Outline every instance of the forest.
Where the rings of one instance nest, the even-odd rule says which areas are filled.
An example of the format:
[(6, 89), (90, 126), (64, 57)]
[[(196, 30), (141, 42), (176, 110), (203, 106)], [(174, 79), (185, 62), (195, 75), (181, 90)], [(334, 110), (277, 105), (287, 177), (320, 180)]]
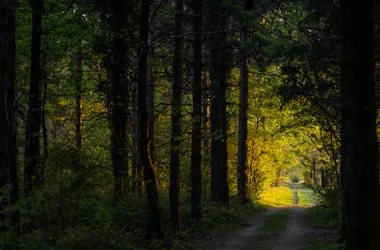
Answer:
[(0, 250), (99, 249), (245, 249), (380, 250), (379, 136), (380, 118), (377, 112), (380, 105), (380, 32), (380, 4), (373, 0), (115, 0), (0, 0)]

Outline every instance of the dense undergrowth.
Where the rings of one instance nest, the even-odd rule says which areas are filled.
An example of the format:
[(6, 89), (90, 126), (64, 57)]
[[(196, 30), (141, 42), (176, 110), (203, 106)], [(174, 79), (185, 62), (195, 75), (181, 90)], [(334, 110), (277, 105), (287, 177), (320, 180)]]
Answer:
[[(203, 215), (201, 219), (192, 219), (190, 213), (190, 194), (186, 188), (182, 189), (181, 198), (181, 213), (182, 231), (176, 232), (171, 229), (169, 217), (169, 198), (164, 185), (161, 185), (160, 200), (163, 213), (166, 235), (165, 239), (151, 238), (147, 240), (146, 220), (148, 212), (144, 190), (140, 193), (136, 193), (131, 190), (124, 196), (116, 200), (111, 192), (113, 183), (112, 173), (106, 167), (109, 161), (105, 154), (98, 153), (95, 157), (84, 152), (72, 153), (76, 150), (57, 146), (57, 148), (51, 148), (49, 157), (46, 162), (45, 182), (44, 187), (30, 197), (21, 199), (17, 204), (5, 211), (9, 215), (18, 211), (20, 218), (19, 228), (12, 228), (9, 221), (1, 228), (7, 228), (1, 233), (0, 242), (0, 249), (24, 249), (28, 250), (65, 249), (95, 250), (100, 249), (114, 250), (137, 249), (195, 249), (205, 241), (209, 240), (212, 235), (234, 230), (234, 228), (244, 226), (246, 221), (256, 212), (266, 207), (277, 206), (291, 206), (294, 200), (292, 189), (286, 185), (278, 187), (267, 188), (261, 195), (260, 201), (256, 199), (245, 205), (241, 205), (235, 197), (231, 197), (229, 207), (209, 201), (209, 183), (205, 180), (203, 193), (202, 208)], [(333, 193), (326, 192), (318, 201), (322, 204), (331, 204), (321, 206), (327, 218), (338, 218), (335, 214), (336, 205), (325, 202), (333, 199)], [(7, 197), (5, 189), (2, 197)], [(131, 179), (129, 184), (136, 180)]]
[(169, 198), (162, 195), (161, 200), (166, 231), (165, 239), (152, 238), (146, 241), (147, 234), (145, 218), (148, 211), (141, 209), (146, 207), (146, 196), (138, 194), (129, 195), (116, 202), (108, 195), (91, 194), (82, 200), (54, 202), (54, 195), (46, 191), (41, 191), (34, 199), (20, 202), (17, 207), (21, 213), (21, 221), (20, 228), (13, 228), (1, 236), (0, 249), (16, 249), (17, 244), (21, 249), (35, 250), (46, 249), (111, 249), (192, 249), (210, 236), (214, 232), (222, 233), (239, 225), (244, 225), (245, 221), (261, 208), (251, 203), (244, 206), (239, 204), (233, 200), (228, 208), (224, 206), (204, 200), (203, 215), (200, 220), (193, 220), (190, 215), (190, 202), (184, 198), (181, 213), (183, 229), (177, 233), (170, 229), (169, 218)]
[[(244, 225), (247, 219), (266, 207), (289, 206), (293, 204), (293, 190), (288, 183), (279, 187), (268, 188), (263, 194), (261, 200), (245, 205), (241, 205), (236, 198), (232, 198), (228, 207), (203, 199), (203, 217), (199, 220), (191, 219), (190, 208), (190, 198), (188, 193), (183, 193), (181, 210), (182, 230), (177, 232), (173, 231), (170, 226), (169, 213), (169, 196), (161, 194), (161, 202), (165, 224), (166, 234), (165, 239), (151, 238), (147, 241), (146, 220), (146, 198), (144, 194), (135, 193), (127, 195), (116, 201), (110, 193), (99, 191), (89, 191), (88, 187), (78, 186), (76, 191), (73, 187), (57, 192), (45, 189), (38, 192), (34, 197), (27, 200), (22, 200), (8, 212), (20, 211), (21, 223), (19, 228), (12, 228), (2, 235), (0, 243), (0, 249), (16, 249), (17, 244), (21, 249), (35, 250), (40, 249), (111, 249), (180, 249), (196, 249), (206, 242), (212, 240), (212, 235), (220, 235)], [(334, 191), (327, 189), (317, 194), (302, 186), (298, 186), (300, 202), (310, 204), (312, 192), (317, 202), (316, 206), (311, 208), (307, 218), (307, 223), (309, 227), (322, 228), (337, 231), (339, 223), (339, 202)], [(311, 249), (339, 249), (340, 245), (321, 239), (317, 239), (310, 244)], [(276, 222), (274, 226), (283, 224)]]
[(339, 237), (341, 228), (341, 206), (340, 193), (337, 189), (330, 186), (321, 190), (314, 195), (316, 201), (316, 205), (308, 210), (309, 211), (306, 222), (309, 227), (330, 230), (332, 234), (327, 235), (323, 238), (318, 238), (313, 240), (310, 244), (310, 250), (340, 250), (344, 249), (343, 244), (339, 241)]

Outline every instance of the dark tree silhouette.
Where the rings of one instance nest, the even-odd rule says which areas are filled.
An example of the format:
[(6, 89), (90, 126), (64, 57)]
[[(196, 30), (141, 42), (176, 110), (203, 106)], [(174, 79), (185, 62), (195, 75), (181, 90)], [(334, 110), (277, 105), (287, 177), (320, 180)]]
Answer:
[(175, 0), (175, 32), (176, 36), (175, 41), (173, 61), (172, 105), (172, 111), (171, 118), (172, 122), (171, 137), (170, 160), (170, 187), (169, 191), (170, 201), (170, 216), (172, 225), (174, 229), (179, 230), (181, 229), (180, 216), (180, 181), (179, 177), (180, 165), (180, 146), (182, 102), (181, 100), (182, 96), (182, 65), (183, 67), (182, 54), (183, 40), (181, 36), (182, 32), (182, 25), (181, 21), (183, 16), (183, 0)]
[(124, 36), (128, 12), (128, 1), (109, 0), (109, 6), (112, 18), (110, 23), (112, 31), (112, 51), (110, 63), (108, 71), (109, 73), (109, 80), (111, 85), (110, 94), (111, 111), (110, 120), (112, 151), (112, 162), (115, 181), (115, 194), (120, 195), (124, 194), (126, 187), (125, 188), (128, 173), (127, 156), (127, 136), (128, 88), (125, 80), (126, 68), (126, 46)]
[(40, 163), (40, 141), (41, 115), (40, 89), (41, 69), (40, 63), (41, 59), (41, 29), (43, 6), (43, 0), (29, 1), (32, 9), (32, 34), (31, 57), (31, 73), (29, 95), (29, 101), (27, 117), (26, 132), (25, 159), (25, 172), (24, 176), (25, 182), (24, 193), (27, 195), (42, 184), (43, 177), (42, 174), (42, 167)]
[(163, 222), (162, 214), (160, 209), (156, 174), (154, 171), (154, 166), (150, 155), (149, 142), (150, 137), (148, 132), (149, 132), (147, 124), (148, 120), (147, 102), (146, 98), (147, 90), (147, 68), (148, 46), (149, 19), (150, 7), (150, 0), (142, 0), (140, 14), (140, 46), (139, 51), (138, 74), (138, 103), (140, 123), (140, 129), (138, 150), (140, 159), (143, 169), (144, 180), (148, 202), (148, 233), (154, 233), (160, 237), (164, 237)]
[(225, 28), (226, 30), (226, 23), (225, 8), (221, 0), (206, 0), (207, 10), (207, 15), (208, 27), (212, 28), (211, 32), (213, 32), (209, 39), (210, 64), (211, 96), (211, 131), (212, 135), (211, 142), (211, 200), (218, 201), (225, 203), (229, 202), (227, 147), (227, 128), (226, 105), (227, 72), (228, 68), (226, 53), (226, 46), (227, 42)]
[[(15, 118), (15, 53), (16, 49), (15, 42), (15, 14), (14, 10), (16, 1), (12, 0), (0, 0), (0, 23), (0, 108), (0, 189), (10, 185), (10, 195), (9, 200), (11, 205), (17, 202), (19, 197), (18, 186), (16, 156), (17, 158), (16, 137), (16, 132), (17, 130)], [(3, 209), (4, 203), (0, 207), (0, 222), (4, 219)], [(17, 223), (18, 219), (17, 214), (12, 219), (13, 223)]]
[(374, 42), (373, 1), (340, 0), (342, 24), (341, 47), (341, 115), (342, 122), (341, 139), (341, 163), (343, 179), (343, 189), (345, 232), (345, 245), (347, 250), (362, 249), (374, 250), (380, 248), (380, 234), (379, 227), (380, 223), (379, 204), (379, 189), (378, 156), (376, 125), (376, 105), (374, 75)]
[(193, 14), (193, 55), (193, 84), (192, 88), (193, 100), (192, 127), (192, 143), (191, 150), (192, 148), (191, 163), (191, 212), (194, 217), (199, 217), (201, 213), (202, 169), (201, 171), (202, 157), (202, 149), (201, 145), (202, 141), (201, 133), (202, 125), (202, 39), (201, 35), (202, 27), (202, 0), (192, 0)]

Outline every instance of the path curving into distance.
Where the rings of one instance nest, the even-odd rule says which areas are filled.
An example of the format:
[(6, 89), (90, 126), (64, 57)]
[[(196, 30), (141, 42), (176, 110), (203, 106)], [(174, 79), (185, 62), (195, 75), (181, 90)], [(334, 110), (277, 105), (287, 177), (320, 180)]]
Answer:
[[(293, 206), (289, 207), (272, 208), (258, 214), (248, 222), (248, 226), (236, 232), (231, 233), (223, 239), (215, 240), (206, 246), (197, 249), (206, 249), (215, 250), (219, 249), (228, 250), (301, 250), (306, 250), (310, 249), (310, 242), (317, 238), (331, 237), (334, 233), (332, 231), (324, 229), (311, 228), (306, 225), (306, 219), (309, 207), (298, 207), (299, 199), (298, 192), (296, 187), (293, 187), (293, 191), (294, 199)], [(268, 225), (273, 223), (274, 219), (283, 225), (273, 225)]]

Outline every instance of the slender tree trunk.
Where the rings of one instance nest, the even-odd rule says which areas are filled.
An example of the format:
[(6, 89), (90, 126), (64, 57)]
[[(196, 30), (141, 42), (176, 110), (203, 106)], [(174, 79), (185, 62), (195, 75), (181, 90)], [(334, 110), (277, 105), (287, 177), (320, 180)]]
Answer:
[[(17, 157), (16, 136), (17, 129), (16, 125), (15, 108), (15, 53), (16, 49), (15, 42), (15, 0), (0, 0), (0, 24), (0, 110), (0, 189), (10, 185), (10, 194), (9, 198), (10, 204), (14, 204), (19, 200), (17, 163), (16, 162)], [(19, 216), (16, 212), (11, 218), (13, 224), (17, 224), (19, 220)], [(6, 208), (2, 205), (0, 208), (0, 222), (4, 219), (2, 210)], [(0, 232), (3, 231), (1, 227)]]
[[(137, 110), (138, 102), (137, 97), (138, 93), (138, 84), (136, 81), (136, 76), (138, 75), (133, 72), (133, 80), (131, 86), (132, 98), (131, 102), (132, 108), (131, 106), (132, 113), (131, 117), (132, 135), (132, 178), (133, 176), (132, 188), (133, 192), (142, 193), (142, 184), (141, 180), (142, 172), (140, 161), (140, 159), (138, 156), (138, 152), (139, 130), (139, 118)], [(135, 53), (132, 58), (133, 64), (137, 64), (136, 59)]]
[[(228, 175), (227, 146), (227, 130), (226, 107), (227, 70), (226, 45), (227, 41), (225, 32), (218, 32), (210, 35), (209, 47), (211, 59), (210, 62), (211, 94), (212, 98), (211, 103), (211, 131), (212, 135), (211, 142), (211, 198), (214, 201), (219, 201), (228, 204), (229, 200)], [(209, 27), (213, 27), (212, 31), (218, 31), (225, 30), (226, 26), (224, 8), (221, 0), (208, 0), (208, 13), (207, 18), (209, 23)]]
[[(46, 71), (46, 67), (48, 58), (47, 50), (48, 52), (48, 42), (46, 42), (46, 47), (45, 49), (41, 49), (41, 80), (43, 87), (42, 93), (41, 98), (42, 96), (41, 105), (41, 127), (42, 129), (43, 147), (42, 168), (46, 167), (45, 166), (46, 161), (48, 157), (48, 138), (47, 134), (46, 117), (46, 112), (47, 92), (48, 82), (47, 80), (48, 76)], [(48, 39), (46, 36), (46, 40)]]
[[(40, 173), (42, 177), (44, 174), (44, 170), (46, 166), (46, 162), (49, 156), (48, 153), (48, 139), (46, 121), (46, 109), (47, 95), (47, 91), (48, 79), (46, 70), (47, 58), (47, 47), (46, 49), (41, 51), (41, 82), (43, 87), (41, 95), (41, 120), (42, 136), (43, 150), (43, 154), (41, 157), (41, 164), (40, 162), (41, 167), (41, 171)], [(44, 179), (43, 177), (40, 184), (43, 185)]]
[[(82, 150), (82, 132), (83, 128), (82, 109), (82, 91), (83, 69), (83, 65), (82, 67), (83, 61), (83, 55), (82, 50), (80, 47), (77, 51), (76, 55), (75, 70), (75, 74), (76, 96), (76, 145), (78, 150)], [(81, 46), (80, 44), (79, 42), (79, 46)]]
[(275, 187), (279, 187), (281, 183), (281, 178), (283, 169), (281, 168), (283, 167), (279, 167), (276, 174), (276, 178), (274, 184)]
[(317, 160), (316, 155), (313, 154), (312, 157), (312, 178), (314, 186), (314, 188), (317, 188), (317, 181), (316, 170)]
[(341, 139), (341, 161), (344, 178), (343, 183), (343, 206), (345, 218), (345, 246), (347, 250), (366, 249), (371, 250), (380, 249), (380, 237), (379, 188), (378, 155), (376, 124), (376, 106), (374, 72), (375, 68), (374, 59), (374, 29), (373, 14), (374, 0), (365, 1), (341, 0), (340, 3), (342, 19), (341, 54), (341, 116), (342, 122)]
[(248, 56), (247, 49), (248, 31), (244, 21), (242, 21), (240, 32), (240, 75), (239, 90), (240, 94), (239, 103), (239, 115), (238, 156), (237, 180), (238, 190), (238, 195), (242, 202), (245, 203), (247, 202), (247, 161), (247, 129), (248, 96)]
[(43, 88), (43, 93), (42, 97), (43, 97), (42, 101), (41, 114), (41, 123), (43, 139), (43, 150), (44, 154), (43, 156), (44, 162), (45, 162), (48, 156), (48, 139), (46, 121), (46, 112), (47, 92), (47, 77), (45, 71), (44, 74), (43, 78), (42, 76)]
[(154, 170), (154, 166), (150, 156), (148, 126), (147, 127), (148, 117), (146, 96), (147, 92), (147, 67), (148, 45), (149, 20), (150, 4), (150, 0), (142, 0), (140, 14), (140, 45), (139, 52), (138, 75), (138, 101), (140, 124), (139, 151), (141, 163), (143, 167), (144, 179), (147, 197), (148, 199), (148, 218), (147, 225), (149, 234), (154, 233), (160, 237), (164, 237), (163, 224), (163, 220), (159, 202), (157, 179)]
[(202, 128), (202, 39), (201, 35), (202, 27), (202, 4), (201, 0), (193, 0), (192, 4), (193, 6), (193, 13), (194, 17), (193, 22), (193, 30), (194, 34), (193, 39), (193, 84), (192, 88), (193, 102), (192, 125), (192, 145), (191, 168), (191, 178), (192, 182), (191, 191), (191, 213), (193, 217), (198, 217), (202, 215), (201, 208), (202, 180), (202, 171), (201, 167), (202, 161), (202, 140), (201, 130)]
[(41, 113), (40, 90), (41, 69), (40, 65), (41, 53), (41, 29), (43, 5), (43, 0), (36, 0), (34, 1), (30, 1), (32, 10), (32, 34), (31, 57), (31, 74), (29, 94), (29, 100), (27, 117), (26, 132), (25, 159), (25, 169), (24, 180), (25, 184), (24, 191), (25, 195), (27, 195), (34, 191), (37, 187), (41, 185), (43, 179), (40, 161), (40, 143)]
[[(156, 165), (155, 148), (155, 118), (156, 120), (155, 111), (154, 95), (155, 83), (155, 72), (154, 65), (151, 63), (148, 64), (147, 75), (148, 86), (147, 92), (148, 90), (147, 96), (148, 118), (149, 140), (149, 145), (151, 158), (153, 163), (155, 167), (157, 177), (159, 173)], [(152, 23), (149, 27), (148, 40), (149, 47), (148, 52), (148, 61), (153, 60), (154, 56), (154, 46), (152, 45), (153, 41), (153, 30)], [(159, 188), (159, 178), (157, 178), (157, 184)], [(141, 166), (140, 168), (140, 177), (141, 175)]]
[(133, 191), (137, 192), (138, 182), (137, 180), (138, 176), (137, 166), (138, 156), (137, 152), (138, 136), (138, 127), (137, 106), (137, 83), (133, 82), (131, 87), (132, 93), (132, 104), (131, 102), (132, 108), (132, 118), (131, 116), (132, 123), (131, 121), (132, 127), (132, 174), (133, 180), (132, 187)]
[(328, 185), (328, 172), (324, 169), (322, 167), (321, 172), (321, 188), (323, 189), (327, 187)]
[[(149, 147), (152, 160), (152, 161), (155, 165), (155, 152), (154, 133), (155, 113), (154, 98), (155, 76), (154, 67), (150, 62), (148, 65), (147, 79), (148, 83), (147, 92), (148, 90), (147, 96), (148, 118), (148, 126), (150, 138), (149, 139), (150, 143)], [(149, 45), (153, 43), (153, 30), (151, 25), (149, 28), (148, 43)], [(154, 48), (153, 46), (149, 46), (148, 57), (148, 61), (152, 60), (154, 56)]]
[[(208, 72), (203, 70), (202, 75), (202, 130), (201, 132), (203, 137), (202, 146), (203, 157), (202, 158), (202, 164), (205, 168), (209, 168), (210, 166), (210, 134), (209, 113), (209, 93), (208, 86), (209, 88), (208, 77)], [(207, 186), (207, 182), (203, 181), (202, 191), (205, 193), (208, 187)], [(202, 65), (203, 67), (203, 62)]]
[[(255, 144), (254, 140), (252, 140), (251, 145), (251, 156), (250, 165), (249, 169), (250, 175), (248, 179), (248, 182), (250, 185), (253, 184), (255, 185), (254, 179), (255, 181), (254, 170), (255, 154), (254, 149), (255, 151)], [(255, 196), (258, 194), (254, 193)], [(256, 190), (255, 188), (254, 190)]]
[(113, 33), (112, 44), (113, 49), (111, 57), (111, 64), (109, 69), (111, 84), (111, 92), (110, 96), (111, 100), (111, 132), (112, 154), (112, 160), (115, 183), (115, 192), (116, 196), (125, 194), (125, 187), (128, 173), (127, 158), (127, 135), (128, 97), (128, 89), (125, 81), (126, 61), (125, 57), (126, 53), (126, 48), (123, 36), (124, 36), (124, 28), (126, 20), (127, 11), (127, 7), (124, 3), (113, 0), (109, 2), (113, 18), (111, 24)]
[(170, 187), (169, 191), (170, 201), (170, 216), (172, 225), (175, 230), (181, 230), (180, 215), (180, 181), (179, 177), (180, 165), (180, 146), (181, 126), (181, 118), (182, 104), (181, 100), (182, 96), (182, 68), (183, 64), (182, 55), (183, 40), (181, 36), (182, 32), (182, 26), (181, 21), (183, 14), (183, 4), (182, 0), (175, 0), (175, 33), (178, 37), (175, 38), (175, 44), (173, 62), (173, 70), (172, 99), (172, 110), (171, 119), (172, 123), (171, 136), (171, 147), (170, 152), (171, 156), (170, 169)]
[[(46, 112), (47, 92), (47, 84), (48, 86), (47, 74), (45, 70), (46, 64), (43, 64), (42, 68), (41, 69), (41, 81), (43, 85), (41, 109), (41, 126), (42, 130), (43, 148), (43, 155), (41, 158), (41, 171), (40, 173), (43, 177), (44, 173), (44, 170), (46, 166), (46, 162), (48, 158), (48, 139), (46, 121)], [(42, 178), (40, 184), (43, 185), (44, 183), (44, 178)]]

